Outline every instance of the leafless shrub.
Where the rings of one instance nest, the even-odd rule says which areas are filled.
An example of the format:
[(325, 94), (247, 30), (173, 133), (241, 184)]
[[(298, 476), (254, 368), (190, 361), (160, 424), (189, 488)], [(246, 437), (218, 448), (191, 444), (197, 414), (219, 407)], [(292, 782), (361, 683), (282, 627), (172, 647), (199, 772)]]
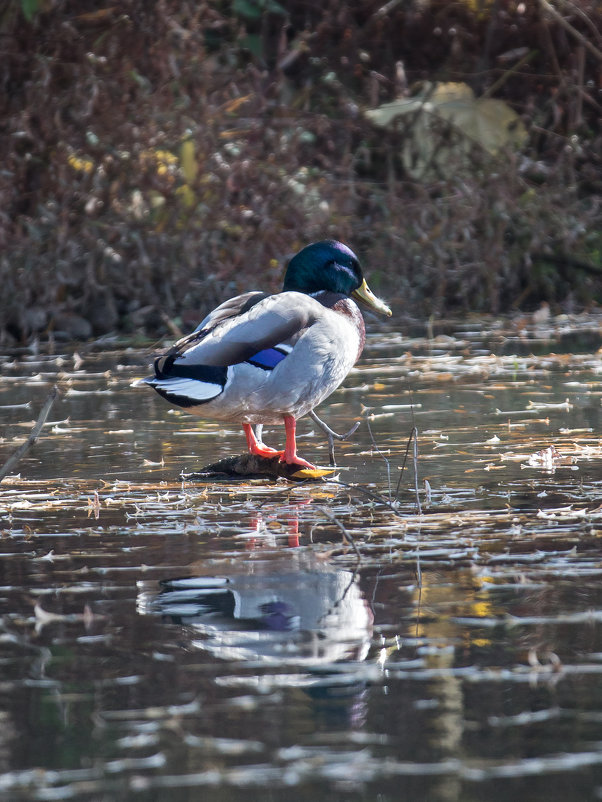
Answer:
[[(592, 90), (601, 66), (595, 55), (536, 4), (498, 3), (480, 15), (462, 3), (385, 4), (374, 2), (289, 3), (285, 13), (240, 14), (229, 2), (209, 3), (135, 0), (101, 9), (90, 3), (54, 0), (28, 22), (13, 1), (0, 18), (0, 139), (5, 156), (0, 174), (0, 336), (8, 341), (48, 329), (75, 337), (114, 330), (153, 333), (165, 331), (161, 310), (185, 328), (224, 296), (254, 286), (277, 291), (284, 259), (308, 240), (332, 235), (349, 242), (363, 256), (373, 283), (415, 315), (442, 314), (455, 310), (500, 311), (545, 300), (560, 306), (585, 305), (600, 297), (600, 137), (597, 126), (600, 108)], [(403, 173), (396, 137), (375, 129), (361, 114), (360, 107), (389, 100), (415, 79), (468, 80), (478, 93), (492, 86), (522, 114), (531, 131), (528, 152), (505, 154), (494, 161), (476, 152), (471, 172), (419, 183)], [(600, 17), (595, 3), (583, 1), (562, 19), (597, 49)], [(405, 84), (398, 62), (405, 61)]]

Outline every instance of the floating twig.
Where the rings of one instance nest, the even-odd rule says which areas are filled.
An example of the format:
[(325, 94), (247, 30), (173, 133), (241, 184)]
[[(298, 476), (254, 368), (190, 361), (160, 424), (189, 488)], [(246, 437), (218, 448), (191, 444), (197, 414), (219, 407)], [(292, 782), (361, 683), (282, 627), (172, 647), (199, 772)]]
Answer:
[(339, 485), (353, 491), (357, 491), (388, 508), (391, 512), (400, 517), (404, 517), (396, 507), (393, 502), (389, 502), (384, 496), (375, 491), (370, 490), (358, 484), (352, 484), (344, 482), (338, 479), (331, 478), (327, 478), (322, 481)]
[(29, 449), (36, 441), (42, 429), (49, 414), (51, 408), (58, 394), (58, 389), (55, 384), (50, 392), (35, 424), (28, 438), (8, 459), (0, 470), (0, 482), (10, 473)]

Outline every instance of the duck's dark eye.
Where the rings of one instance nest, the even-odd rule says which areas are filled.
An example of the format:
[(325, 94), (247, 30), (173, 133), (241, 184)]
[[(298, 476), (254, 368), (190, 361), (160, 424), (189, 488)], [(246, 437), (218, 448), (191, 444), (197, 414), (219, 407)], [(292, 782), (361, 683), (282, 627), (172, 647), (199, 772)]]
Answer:
[(358, 283), (358, 285), (362, 283), (363, 276), (360, 264), (357, 260), (351, 260), (349, 267), (350, 271)]

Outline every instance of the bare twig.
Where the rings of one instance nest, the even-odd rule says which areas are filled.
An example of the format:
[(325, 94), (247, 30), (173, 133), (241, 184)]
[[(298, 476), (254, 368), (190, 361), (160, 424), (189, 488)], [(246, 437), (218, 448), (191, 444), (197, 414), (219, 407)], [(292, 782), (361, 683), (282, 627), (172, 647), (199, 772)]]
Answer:
[(164, 323), (167, 327), (173, 336), (178, 340), (182, 339), (184, 335), (182, 331), (178, 325), (163, 311), (161, 313), (161, 317)]
[(548, 0), (539, 0), (541, 6), (549, 15), (553, 17), (555, 21), (590, 51), (598, 60), (602, 61), (602, 52), (597, 48), (581, 33), (572, 26), (551, 4)]
[(413, 428), (407, 441), (406, 445), (406, 449), (404, 455), (394, 496), (397, 501), (399, 493), (402, 480), (409, 452), (409, 450), (412, 440), (414, 432), (414, 428)]
[(418, 431), (415, 426), (413, 429), (413, 457), (414, 479), (414, 485), (417, 511), (420, 516), (422, 513), (419, 496), (418, 481)]
[(329, 483), (337, 484), (350, 490), (363, 494), (386, 507), (397, 516), (403, 517), (402, 513), (390, 502), (383, 496), (375, 491), (370, 490), (360, 485), (347, 483), (338, 479), (327, 479)]
[(481, 69), (486, 69), (489, 67), (492, 42), (495, 35), (496, 29), (499, 23), (498, 17), (499, 13), (500, 0), (495, 0), (489, 10), (489, 22), (485, 34), (484, 50), (480, 60), (480, 65)]
[(579, 16), (582, 20), (590, 29), (590, 30), (599, 42), (602, 43), (602, 34), (584, 10), (580, 8), (577, 2), (572, 2), (572, 0), (560, 0), (560, 4), (568, 8), (574, 13)]
[(419, 635), (419, 627), (421, 615), (422, 607), (422, 574), (420, 564), (420, 558), (418, 553), (416, 565), (417, 578), (418, 592), (418, 599), (416, 615), (416, 621), (415, 636), (418, 637)]
[(360, 425), (361, 421), (356, 421), (355, 423), (346, 433), (342, 434), (337, 433), (328, 426), (325, 422), (320, 419), (316, 413), (313, 410), (308, 413), (312, 419), (322, 430), (327, 435), (329, 446), (329, 465), (336, 468), (336, 463), (334, 453), (334, 441), (335, 439), (343, 441), (351, 437)]
[(388, 495), (389, 503), (392, 503), (391, 486), (391, 478), (390, 461), (387, 459), (379, 448), (376, 442), (371, 429), (369, 421), (369, 417), (370, 416), (366, 415), (366, 423), (373, 447), (376, 451), (382, 458), (386, 465), (387, 470), (388, 486)]
[(519, 70), (538, 53), (536, 50), (531, 50), (526, 54), (515, 64), (503, 73), (498, 80), (493, 83), (483, 94), (480, 99), (488, 98), (493, 96), (509, 78)]
[(573, 125), (574, 129), (579, 128), (583, 122), (582, 111), (583, 113), (583, 100), (585, 77), (585, 50), (583, 46), (579, 46), (577, 49), (577, 81), (579, 89), (577, 95), (574, 113)]
[(352, 536), (349, 533), (341, 522), (331, 513), (323, 507), (319, 507), (318, 510), (335, 525), (341, 532), (343, 536), (343, 540), (349, 544), (354, 551), (358, 561), (358, 564), (361, 560), (361, 556)]
[(417, 554), (416, 563), (416, 567), (417, 583), (420, 590), (419, 600), (419, 604), (418, 609), (420, 609), (421, 600), (422, 582), (422, 575), (420, 559), (420, 545), (418, 544), (416, 548)]
[(58, 389), (55, 384), (50, 392), (35, 424), (28, 438), (9, 458), (0, 470), (0, 482), (11, 472), (31, 446), (35, 443), (46, 420), (53, 404), (58, 394)]
[(411, 432), (406, 445), (406, 450), (404, 456), (394, 497), (396, 501), (398, 496), (409, 451), (410, 446), (413, 442), (413, 459), (415, 496), (417, 509), (419, 514), (422, 512), (419, 498), (418, 481), (418, 431), (416, 426), (414, 426)]

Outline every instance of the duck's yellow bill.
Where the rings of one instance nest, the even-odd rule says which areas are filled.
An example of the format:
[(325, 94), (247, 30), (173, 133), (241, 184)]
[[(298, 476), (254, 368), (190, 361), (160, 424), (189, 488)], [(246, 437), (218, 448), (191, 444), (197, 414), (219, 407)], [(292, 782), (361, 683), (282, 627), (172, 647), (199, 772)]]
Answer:
[(360, 287), (352, 293), (352, 297), (361, 302), (375, 311), (388, 317), (392, 315), (392, 311), (386, 303), (374, 295), (364, 279)]

